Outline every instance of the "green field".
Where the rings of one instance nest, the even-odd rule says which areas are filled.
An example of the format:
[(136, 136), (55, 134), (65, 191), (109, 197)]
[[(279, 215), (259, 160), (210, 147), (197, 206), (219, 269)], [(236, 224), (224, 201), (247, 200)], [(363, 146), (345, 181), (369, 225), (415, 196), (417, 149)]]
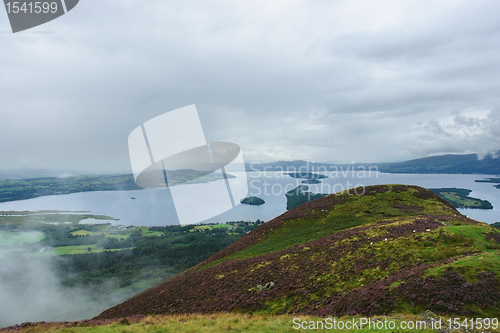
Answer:
[(205, 225), (195, 226), (192, 230), (192, 231), (197, 230), (211, 230), (214, 228), (224, 228), (229, 229), (233, 228), (233, 226), (229, 224), (216, 224), (214, 225)]
[[(27, 212), (4, 212), (4, 216), (0, 216), (0, 226), (9, 227), (11, 231), (0, 231), (0, 248), (0, 259), (6, 252), (20, 250), (10, 247), (24, 244), (34, 244), (46, 238), (41, 230), (49, 225), (54, 225), (50, 228), (64, 228), (69, 231), (65, 237), (77, 237), (81, 238), (94, 237), (94, 241), (89, 241), (81, 245), (56, 245), (49, 246), (42, 243), (30, 249), (29, 257), (34, 257), (96, 253), (108, 251), (118, 251), (131, 248), (134, 246), (122, 245), (134, 232), (140, 232), (140, 236), (151, 237), (158, 237), (165, 236), (165, 231), (156, 230), (152, 227), (129, 227), (125, 228), (111, 224), (81, 225), (77, 223), (81, 220), (91, 218), (98, 220), (108, 220), (113, 218), (106, 216), (102, 216), (75, 214), (67, 214), (60, 212)], [(232, 224), (210, 224), (212, 225), (191, 226), (189, 231), (207, 231), (215, 229), (228, 230), (234, 228)], [(112, 246), (102, 240), (116, 238), (120, 243)], [(71, 223), (63, 223), (58, 225), (58, 222), (71, 220)]]
[(140, 227), (141, 234), (144, 236), (160, 236), (164, 233), (160, 231), (151, 231), (150, 228), (146, 227)]
[(211, 225), (212, 228), (224, 228), (231, 229), (233, 226), (229, 224), (217, 224), (215, 225)]
[(101, 232), (97, 232), (84, 230), (77, 230), (79, 231), (75, 231), (71, 232), (72, 235), (77, 236), (95, 235), (101, 234)]
[(19, 244), (26, 243), (28, 244), (37, 242), (41, 240), (45, 237), (42, 232), (36, 231), (13, 232), (0, 231), (0, 246), (10, 246), (19, 243)]
[(123, 239), (124, 240), (128, 239), (130, 237), (130, 233), (127, 233), (123, 235), (119, 234), (106, 234), (106, 237), (119, 239), (119, 240)]
[[(44, 251), (30, 254), (30, 257), (34, 257), (56, 255), (71, 255), (76, 254), (93, 253), (97, 253), (107, 251), (119, 251), (123, 249), (105, 249), (97, 247), (94, 243), (89, 245), (66, 246), (51, 248)], [(89, 246), (91, 249), (91, 251), (88, 251)]]
[[(119, 248), (111, 248), (102, 244), (98, 244), (100, 240), (114, 238), (121, 242), (127, 240), (135, 229), (146, 235), (160, 235), (161, 232), (150, 231), (149, 228), (124, 228), (115, 226), (108, 223), (93, 225), (80, 225), (79, 221), (91, 218), (97, 221), (103, 220), (104, 221), (114, 220), (114, 218), (107, 216), (83, 214), (71, 214), (65, 211), (25, 211), (23, 212), (1, 212), (0, 219), (0, 227), (5, 228), (0, 233), (0, 259), (6, 253), (10, 251), (20, 251), (19, 246), (23, 244), (31, 244), (29, 257), (34, 257), (60, 255), (89, 253), (88, 249), (90, 246), (92, 254), (105, 251), (115, 251), (130, 247), (121, 245)], [(47, 228), (53, 228), (60, 229), (62, 233), (58, 236), (63, 238), (72, 237), (94, 237), (93, 241), (88, 241), (83, 244), (47, 245), (46, 241), (50, 241), (46, 239)], [(67, 230), (67, 234), (63, 235), (63, 230)], [(94, 238), (101, 235), (102, 238)], [(41, 241), (45, 241), (40, 243), (36, 244)]]
[(89, 252), (88, 249), (90, 247), (92, 251), (90, 252), (99, 252), (103, 250), (101, 249), (97, 249), (95, 245), (78, 245), (76, 246), (71, 246), (57, 247), (52, 249), (54, 255), (76, 254), (87, 253)]
[[(116, 234), (108, 232), (106, 228), (104, 228), (103, 231), (95, 231), (79, 230), (71, 232), (71, 235), (76, 236), (77, 236), (98, 235), (103, 234), (107, 237), (111, 237), (119, 239), (124, 239), (124, 240), (130, 237), (130, 232), (128, 232), (124, 234)], [(155, 232), (145, 232), (141, 231), (142, 234), (148, 236), (153, 234), (156, 235), (161, 235), (161, 233)]]

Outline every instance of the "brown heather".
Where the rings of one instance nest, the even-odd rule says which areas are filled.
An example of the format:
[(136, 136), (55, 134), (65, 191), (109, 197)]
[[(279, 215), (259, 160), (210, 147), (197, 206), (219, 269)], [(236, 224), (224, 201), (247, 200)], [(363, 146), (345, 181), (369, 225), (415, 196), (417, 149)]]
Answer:
[[(488, 316), (499, 316), (500, 288), (498, 268), (475, 259), (486, 253), (498, 260), (499, 232), (487, 225), (464, 217), (449, 204), (430, 191), (416, 186), (395, 185), (387, 186), (380, 185), (365, 188), (365, 194), (361, 196), (345, 193), (327, 196), (300, 206), (266, 223), (199, 265), (160, 284), (100, 314), (95, 320), (162, 314), (205, 314), (225, 312), (264, 314), (302, 314), (318, 316), (373, 315), (391, 314), (396, 312), (420, 313), (428, 309), (445, 314)], [(274, 281), (275, 287), (257, 288)], [(443, 267), (441, 272), (429, 275), (430, 271)], [(455, 265), (459, 260), (461, 264), (460, 270)]]

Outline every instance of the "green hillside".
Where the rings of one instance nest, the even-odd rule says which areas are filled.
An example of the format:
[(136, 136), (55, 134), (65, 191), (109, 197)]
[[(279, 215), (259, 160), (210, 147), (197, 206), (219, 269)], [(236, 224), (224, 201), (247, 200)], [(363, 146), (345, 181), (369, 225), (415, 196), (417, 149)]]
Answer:
[(463, 217), (453, 206), (430, 191), (416, 186), (390, 185), (366, 187), (363, 195), (353, 195), (354, 191), (331, 195), (303, 204), (264, 224), (200, 264), (100, 314), (96, 320), (143, 315), (229, 312), (263, 314), (288, 314), (297, 313), (316, 316), (379, 315), (396, 313), (417, 314), (429, 310), (439, 314), (486, 317), (498, 317), (500, 296), (500, 233), (491, 226)]

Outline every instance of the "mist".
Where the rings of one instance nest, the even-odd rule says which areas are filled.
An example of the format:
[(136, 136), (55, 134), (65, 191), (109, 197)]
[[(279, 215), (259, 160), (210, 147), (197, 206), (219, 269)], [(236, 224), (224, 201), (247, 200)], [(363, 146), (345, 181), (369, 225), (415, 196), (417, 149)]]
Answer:
[(25, 322), (48, 321), (75, 321), (93, 317), (108, 308), (123, 301), (131, 296), (130, 292), (118, 292), (115, 282), (110, 279), (103, 290), (110, 290), (110, 294), (103, 294), (90, 288), (77, 287), (71, 288), (63, 286), (57, 274), (56, 259), (50, 256), (46, 257), (29, 258), (21, 251), (6, 252), (0, 262), (0, 310), (0, 327), (4, 327)]

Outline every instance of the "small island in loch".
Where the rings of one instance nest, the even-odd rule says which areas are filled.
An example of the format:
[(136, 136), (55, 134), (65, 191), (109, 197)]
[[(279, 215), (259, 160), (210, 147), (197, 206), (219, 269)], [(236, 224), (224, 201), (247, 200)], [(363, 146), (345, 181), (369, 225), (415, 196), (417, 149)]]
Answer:
[(316, 179), (307, 179), (303, 181), (300, 183), (305, 184), (318, 184), (322, 182)]
[(323, 175), (310, 172), (290, 172), (284, 174), (288, 175), (293, 178), (301, 178), (309, 180), (313, 180), (328, 178), (326, 175)]
[(438, 188), (436, 189), (430, 189), (430, 190), (449, 202), (456, 208), (484, 209), (493, 209), (492, 205), (489, 201), (471, 197), (468, 196), (473, 190), (458, 188)]
[(294, 189), (287, 192), (285, 195), (287, 199), (287, 204), (286, 209), (289, 210), (293, 209), (301, 205), (313, 200), (321, 198), (327, 195), (327, 194), (309, 192), (309, 187), (305, 185), (300, 185)]
[(259, 206), (264, 204), (266, 202), (262, 199), (257, 197), (248, 197), (241, 200), (240, 203), (244, 204), (253, 205)]
[(497, 178), (488, 178), (481, 180), (475, 180), (475, 182), (484, 183), (493, 183), (498, 185), (494, 185), (495, 188), (500, 189), (500, 177), (495, 177)]

